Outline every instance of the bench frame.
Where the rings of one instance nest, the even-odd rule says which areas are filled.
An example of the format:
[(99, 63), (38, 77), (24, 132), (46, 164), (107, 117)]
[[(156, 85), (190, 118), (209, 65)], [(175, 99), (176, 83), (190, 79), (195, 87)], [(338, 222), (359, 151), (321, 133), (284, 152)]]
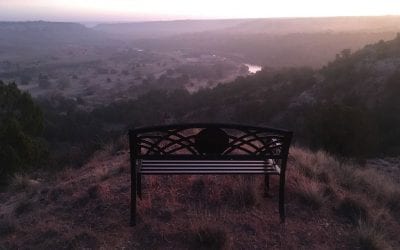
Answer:
[(131, 173), (131, 195), (130, 226), (136, 225), (136, 215), (137, 195), (141, 200), (142, 194), (142, 175), (169, 175), (184, 174), (188, 175), (223, 174), (264, 174), (265, 188), (265, 193), (268, 194), (269, 188), (269, 175), (279, 175), (279, 211), (281, 223), (285, 221), (284, 195), (285, 189), (285, 175), (289, 149), (293, 133), (285, 130), (236, 124), (208, 123), (185, 124), (145, 127), (129, 130), (129, 138)]

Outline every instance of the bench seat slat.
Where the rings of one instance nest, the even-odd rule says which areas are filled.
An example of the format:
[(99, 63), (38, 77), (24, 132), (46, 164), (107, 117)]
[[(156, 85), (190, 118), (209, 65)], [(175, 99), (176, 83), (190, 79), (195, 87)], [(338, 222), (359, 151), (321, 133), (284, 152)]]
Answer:
[(192, 162), (194, 163), (188, 163), (180, 164), (174, 163), (163, 163), (145, 164), (141, 165), (144, 167), (161, 167), (166, 166), (164, 167), (173, 166), (189, 166), (194, 167), (198, 166), (200, 167), (204, 166), (205, 167), (209, 166), (211, 167), (215, 166), (228, 167), (262, 167), (271, 166), (273, 165), (259, 164), (231, 164), (225, 163), (221, 164), (215, 163), (204, 164), (200, 163), (196, 163)]
[(164, 168), (166, 169), (158, 168), (154, 168), (152, 169), (144, 169), (139, 172), (142, 173), (146, 172), (163, 171), (173, 171), (177, 172), (182, 171), (229, 171), (233, 172), (238, 171), (252, 171), (271, 172), (275, 172), (280, 173), (275, 169), (260, 169), (262, 168), (256, 169), (257, 168), (247, 169), (241, 168), (237, 169), (211, 168), (184, 168), (180, 169), (174, 168)]
[(160, 163), (164, 162), (173, 163), (185, 163), (189, 162), (204, 163), (211, 163), (215, 162), (220, 163), (251, 163), (265, 163), (270, 161), (268, 160), (226, 160), (142, 160), (142, 163)]
[(280, 175), (280, 168), (278, 165), (269, 163), (265, 161), (189, 161), (185, 160), (181, 161), (166, 161), (158, 160), (156, 161), (142, 161), (139, 169), (139, 173), (144, 174), (231, 174), (275, 174)]
[(278, 175), (278, 173), (258, 170), (235, 171), (231, 171), (225, 170), (227, 171), (219, 170), (214, 171), (206, 170), (201, 170), (191, 171), (187, 170), (177, 171), (159, 170), (161, 171), (144, 171), (140, 173), (144, 175), (148, 174), (152, 175), (161, 174), (203, 174), (208, 175), (208, 174), (212, 175), (217, 174), (274, 174)]
[(247, 169), (252, 170), (250, 169), (256, 170), (273, 169), (273, 170), (277, 169), (273, 166), (267, 167), (260, 166), (258, 167), (245, 167), (241, 166), (239, 167), (235, 167), (215, 166), (177, 166), (179, 167), (173, 166), (145, 166), (147, 167), (142, 167), (143, 170), (162, 169), (178, 169), (176, 170), (183, 169), (221, 169), (230, 170), (228, 169), (237, 170), (241, 169), (245, 170)]
[(274, 174), (279, 175), (280, 171), (280, 167), (271, 161), (249, 160), (243, 160), (241, 161), (235, 160), (163, 160), (142, 160), (139, 165), (140, 166), (139, 173), (144, 174)]

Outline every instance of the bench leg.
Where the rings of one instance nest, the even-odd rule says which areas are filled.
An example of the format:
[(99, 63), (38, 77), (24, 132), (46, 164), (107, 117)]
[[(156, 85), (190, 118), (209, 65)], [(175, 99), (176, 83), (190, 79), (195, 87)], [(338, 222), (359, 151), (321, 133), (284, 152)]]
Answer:
[(136, 205), (137, 207), (136, 200), (137, 190), (137, 186), (136, 179), (137, 181), (136, 171), (136, 167), (134, 163), (133, 163), (131, 167), (131, 201), (130, 220), (130, 226), (135, 226), (136, 224)]
[(138, 192), (138, 196), (140, 199), (141, 201), (142, 197), (142, 180), (141, 175), (139, 172), (137, 175), (137, 182), (138, 180), (137, 186)]
[(267, 197), (269, 196), (269, 187), (270, 189), (269, 184), (269, 176), (267, 173), (265, 176), (265, 181), (264, 179), (265, 183), (264, 192), (264, 196)]
[(285, 175), (283, 174), (280, 175), (279, 192), (279, 210), (281, 224), (285, 222), (285, 213), (284, 200), (285, 182)]

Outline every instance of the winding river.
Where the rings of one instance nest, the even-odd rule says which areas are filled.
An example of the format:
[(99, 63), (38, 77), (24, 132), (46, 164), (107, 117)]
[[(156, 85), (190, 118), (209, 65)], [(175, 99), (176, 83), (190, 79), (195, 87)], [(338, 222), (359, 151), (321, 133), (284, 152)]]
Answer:
[(249, 68), (249, 72), (252, 74), (257, 73), (255, 72), (261, 71), (262, 67), (258, 65), (248, 64), (244, 64)]

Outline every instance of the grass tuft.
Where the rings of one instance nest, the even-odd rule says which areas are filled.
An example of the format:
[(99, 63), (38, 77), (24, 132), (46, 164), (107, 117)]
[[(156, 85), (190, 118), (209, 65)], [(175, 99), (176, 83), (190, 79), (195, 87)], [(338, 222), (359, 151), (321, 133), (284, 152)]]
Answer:
[(255, 189), (254, 180), (251, 179), (241, 178), (236, 185), (224, 185), (222, 190), (220, 200), (225, 204), (232, 208), (240, 210), (252, 207), (256, 205), (258, 201), (256, 193), (257, 193)]
[(359, 248), (359, 249), (368, 250), (372, 250), (389, 249), (389, 247), (381, 230), (375, 225), (373, 225), (364, 221), (360, 220), (357, 227), (356, 232), (356, 238), (358, 242)]
[(327, 200), (326, 192), (326, 188), (323, 188), (319, 183), (309, 180), (311, 181), (303, 180), (299, 180), (297, 183), (297, 192), (302, 202), (307, 205), (314, 209), (318, 209), (322, 207), (323, 203)]
[(33, 210), (32, 206), (34, 205), (28, 200), (22, 200), (18, 202), (15, 207), (14, 212), (16, 216), (19, 216), (25, 213), (32, 211)]
[(95, 176), (98, 181), (102, 181), (106, 180), (111, 177), (110, 171), (107, 171), (109, 170), (103, 167), (98, 167), (100, 168), (96, 168), (94, 172)]
[(190, 192), (192, 196), (196, 197), (200, 197), (204, 196), (205, 190), (205, 184), (203, 180), (201, 179), (197, 179), (193, 181), (191, 187), (191, 192)]
[(100, 187), (97, 185), (92, 185), (94, 186), (89, 187), (87, 191), (87, 194), (90, 199), (94, 199), (99, 198), (100, 194)]
[(354, 199), (349, 197), (346, 197), (340, 201), (336, 210), (336, 213), (340, 216), (350, 221), (351, 223), (356, 224), (359, 220), (363, 220), (363, 221), (367, 220), (368, 214), (367, 209), (365, 204), (359, 200)]
[(211, 249), (215, 250), (222, 249), (226, 246), (227, 240), (227, 235), (225, 231), (221, 229), (212, 227), (201, 227), (195, 232), (194, 239), (194, 248), (197, 249)]
[(10, 218), (4, 218), (0, 220), (0, 236), (5, 236), (10, 234), (16, 231), (16, 224), (15, 220), (14, 220), (9, 217)]

